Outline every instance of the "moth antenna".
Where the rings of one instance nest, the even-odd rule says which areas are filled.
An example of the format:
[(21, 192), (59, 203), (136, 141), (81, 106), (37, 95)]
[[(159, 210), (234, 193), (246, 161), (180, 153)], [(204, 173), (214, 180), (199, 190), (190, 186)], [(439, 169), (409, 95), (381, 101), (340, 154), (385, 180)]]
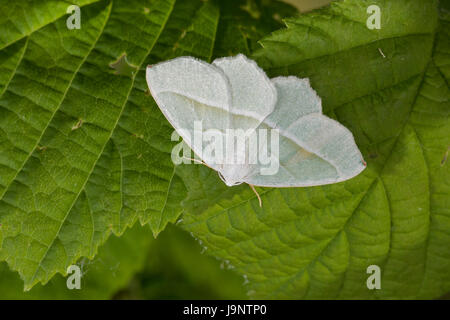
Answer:
[(196, 162), (203, 165), (207, 166), (207, 167), (212, 169), (211, 167), (204, 162), (200, 160), (192, 158), (184, 157), (183, 155), (183, 158), (188, 160)]
[(257, 197), (259, 201), (259, 206), (262, 207), (262, 201), (260, 196), (256, 190), (254, 186), (255, 185), (249, 184), (250, 188), (253, 190)]

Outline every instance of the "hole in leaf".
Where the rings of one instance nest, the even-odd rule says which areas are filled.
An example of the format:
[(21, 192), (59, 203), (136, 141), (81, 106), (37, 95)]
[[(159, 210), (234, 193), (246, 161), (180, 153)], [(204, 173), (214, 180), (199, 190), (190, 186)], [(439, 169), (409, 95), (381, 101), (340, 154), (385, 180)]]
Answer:
[(109, 64), (111, 68), (116, 70), (115, 73), (117, 75), (122, 75), (132, 77), (138, 68), (128, 62), (126, 53), (123, 53), (116, 61)]

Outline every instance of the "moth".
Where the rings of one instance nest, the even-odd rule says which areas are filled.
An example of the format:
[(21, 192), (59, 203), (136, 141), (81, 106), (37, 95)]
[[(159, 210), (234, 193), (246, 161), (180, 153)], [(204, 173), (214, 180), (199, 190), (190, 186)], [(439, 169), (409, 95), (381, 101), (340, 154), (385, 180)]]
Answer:
[[(365, 169), (366, 164), (350, 131), (338, 122), (323, 115), (321, 99), (311, 87), (308, 79), (302, 79), (292, 76), (269, 79), (264, 71), (252, 60), (241, 54), (236, 56), (216, 59), (210, 64), (192, 57), (181, 57), (146, 67), (146, 79), (150, 92), (163, 114), (181, 137), (204, 164), (217, 171), (220, 177), (228, 187), (247, 182), (254, 191), (262, 204), (254, 186), (273, 187), (300, 187), (315, 186), (336, 183), (353, 178)], [(269, 159), (276, 162), (276, 170), (268, 170), (267, 163), (255, 162), (259, 155), (270, 153)], [(276, 143), (268, 145), (261, 132), (270, 132)], [(194, 140), (196, 136), (208, 137), (209, 144), (205, 145)], [(227, 148), (235, 138), (241, 139), (238, 148)], [(223, 150), (211, 152), (211, 144)], [(217, 161), (217, 153), (221, 153), (221, 161)]]

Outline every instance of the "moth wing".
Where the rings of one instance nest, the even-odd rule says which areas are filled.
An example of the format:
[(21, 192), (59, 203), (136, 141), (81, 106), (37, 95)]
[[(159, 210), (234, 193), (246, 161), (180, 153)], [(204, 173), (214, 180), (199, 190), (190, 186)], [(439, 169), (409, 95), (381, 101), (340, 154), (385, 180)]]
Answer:
[[(325, 116), (321, 112), (321, 104), (320, 99), (305, 79), (299, 79), (295, 77), (273, 79), (278, 92), (278, 101), (273, 113), (260, 125), (259, 129), (278, 129), (279, 134), (278, 171), (274, 174), (262, 175), (260, 166), (255, 166), (252, 174), (246, 178), (245, 182), (254, 185), (272, 187), (301, 187), (322, 185), (340, 182), (352, 178), (365, 169), (365, 163), (350, 131), (338, 122)], [(275, 150), (268, 149), (273, 157)]]
[(273, 112), (277, 99), (277, 91), (274, 85), (263, 70), (253, 61), (241, 54), (233, 57), (220, 58), (213, 61), (213, 64), (222, 70), (226, 75), (230, 83), (231, 88), (232, 102), (229, 110), (231, 119), (230, 123), (232, 129), (255, 130), (269, 114)]
[(293, 76), (287, 77), (278, 77), (271, 80), (277, 91), (277, 103), (273, 111), (265, 120), (265, 122), (272, 126), (279, 128), (286, 128), (295, 121), (303, 116), (314, 113), (322, 114), (322, 104), (321, 99), (311, 87), (310, 84), (309, 79), (305, 78), (303, 79)]
[[(207, 63), (191, 57), (181, 57), (147, 67), (146, 78), (149, 89), (157, 104), (167, 119), (187, 144), (204, 162), (213, 167), (217, 167), (214, 160), (203, 156), (203, 149), (201, 141), (194, 141), (194, 136), (211, 129), (218, 130), (225, 134), (225, 130), (229, 127), (229, 113), (231, 102), (231, 92), (227, 78), (221, 69)], [(196, 122), (201, 124), (201, 129), (195, 126)]]
[[(239, 142), (240, 145), (248, 144), (248, 138), (261, 124), (267, 116), (273, 112), (277, 99), (277, 91), (272, 81), (268, 78), (266, 74), (254, 61), (249, 59), (240, 53), (239, 56), (220, 58), (213, 61), (213, 64), (222, 70), (226, 75), (230, 83), (232, 100), (229, 112), (230, 122), (230, 129), (239, 129), (232, 132), (235, 136), (226, 135), (225, 139), (228, 141), (237, 141), (244, 136), (244, 141)], [(238, 181), (249, 174), (251, 167), (241, 163), (245, 163), (247, 156), (244, 148), (231, 152), (227, 147), (226, 152), (227, 159), (221, 170), (223, 176), (233, 180)]]

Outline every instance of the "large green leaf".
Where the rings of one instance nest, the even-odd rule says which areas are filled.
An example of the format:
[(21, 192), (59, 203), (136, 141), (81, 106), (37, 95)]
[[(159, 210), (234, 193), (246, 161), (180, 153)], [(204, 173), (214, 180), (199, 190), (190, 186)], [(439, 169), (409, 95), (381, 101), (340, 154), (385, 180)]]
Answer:
[[(0, 257), (24, 279), (26, 290), (39, 282), (45, 283), (57, 272), (64, 274), (67, 267), (83, 257), (94, 258), (98, 248), (112, 232), (120, 235), (137, 221), (149, 224), (155, 237), (170, 222), (174, 222), (182, 211), (179, 204), (185, 195), (185, 188), (170, 159), (172, 144), (169, 138), (172, 131), (149, 94), (145, 80), (145, 66), (181, 55), (195, 56), (205, 60), (211, 60), (218, 30), (227, 33), (230, 27), (241, 32), (228, 38), (237, 44), (223, 43), (217, 46), (224, 50), (242, 51), (242, 44), (251, 45), (264, 34), (281, 25), (260, 1), (251, 1), (252, 5), (244, 6), (242, 1), (234, 1), (235, 7), (226, 2), (195, 0), (127, 0), (79, 1), (73, 3), (81, 7), (81, 29), (67, 30), (65, 12), (70, 3), (50, 0), (20, 2), (10, 0), (1, 2), (0, 74)], [(279, 4), (280, 15), (291, 7)], [(233, 25), (231, 12), (240, 12)], [(263, 17), (270, 23), (260, 23)]]
[[(152, 176), (155, 183), (144, 187), (157, 198), (148, 209), (138, 212), (139, 207), (129, 201), (125, 194), (132, 196), (125, 173), (130, 163), (121, 145), (133, 146), (143, 133), (130, 131), (126, 138), (117, 137), (119, 128), (128, 129), (120, 120), (125, 118), (132, 106), (133, 97), (140, 89), (135, 82), (138, 72), (130, 76), (116, 74), (108, 66), (125, 51), (130, 63), (140, 68), (154, 48), (173, 8), (174, 1), (150, 1), (146, 3), (125, 1), (108, 2), (103, 1), (82, 9), (83, 24), (80, 30), (68, 30), (65, 24), (66, 16), (38, 30), (14, 45), (22, 42), (24, 47), (11, 54), (20, 56), (1, 97), (0, 138), (2, 149), (1, 156), (0, 211), (3, 241), (2, 255), (13, 269), (19, 270), (27, 289), (40, 280), (45, 282), (57, 271), (62, 272), (81, 256), (93, 257), (99, 244), (103, 242), (111, 230), (120, 234), (124, 229), (130, 215), (125, 208), (130, 208), (145, 221), (148, 210), (162, 210), (170, 174), (167, 170)], [(146, 4), (150, 12), (144, 14)], [(136, 191), (136, 198), (142, 195)]]
[[(276, 32), (261, 41), (263, 48), (252, 55), (271, 76), (292, 75), (310, 78), (312, 86), (322, 98), (325, 113), (351, 129), (369, 167), (359, 176), (344, 183), (312, 188), (258, 188), (263, 204), (260, 209), (257, 199), (248, 186), (228, 188), (220, 180), (215, 172), (201, 166), (179, 166), (180, 174), (186, 183), (189, 195), (184, 204), (183, 227), (201, 240), (211, 254), (227, 261), (232, 268), (249, 279), (248, 289), (251, 297), (300, 299), (321, 298), (434, 298), (450, 291), (450, 171), (447, 159), (450, 143), (449, 96), (450, 58), (449, 11), (443, 7), (438, 18), (438, 1), (428, 0), (344, 0), (300, 17), (286, 20), (287, 28)], [(371, 264), (381, 267), (381, 290), (369, 290), (366, 285), (367, 269)], [(381, 8), (381, 30), (369, 30), (366, 26), (368, 6), (374, 4)]]

